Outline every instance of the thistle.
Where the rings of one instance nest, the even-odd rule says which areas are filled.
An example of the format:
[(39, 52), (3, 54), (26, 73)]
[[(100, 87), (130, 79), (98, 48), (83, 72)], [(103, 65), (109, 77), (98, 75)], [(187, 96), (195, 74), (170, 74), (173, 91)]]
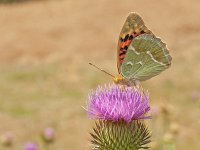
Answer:
[(12, 146), (13, 142), (13, 134), (11, 132), (7, 132), (0, 137), (0, 142), (3, 146), (7, 147)]
[(149, 147), (145, 145), (150, 142), (150, 134), (145, 124), (144, 125), (143, 121), (140, 121), (151, 117), (146, 115), (150, 109), (149, 102), (149, 96), (144, 91), (140, 89), (135, 87), (131, 87), (116, 85), (106, 85), (103, 87), (99, 87), (94, 91), (89, 94), (89, 101), (87, 109), (90, 119), (97, 119), (95, 126), (92, 133), (90, 133), (92, 138), (91, 141), (93, 145), (93, 149), (102, 150), (133, 150), (146, 149)]
[(34, 143), (27, 143), (24, 148), (26, 150), (38, 150), (38, 146)]
[(53, 128), (49, 127), (47, 128), (45, 128), (41, 135), (42, 138), (45, 143), (49, 144), (54, 142), (55, 138), (55, 130)]

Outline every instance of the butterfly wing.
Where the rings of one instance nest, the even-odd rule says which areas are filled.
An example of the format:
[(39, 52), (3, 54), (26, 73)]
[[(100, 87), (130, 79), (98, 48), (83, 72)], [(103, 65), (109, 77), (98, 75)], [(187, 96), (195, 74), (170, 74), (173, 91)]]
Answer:
[(172, 58), (171, 57), (165, 43), (162, 42), (161, 39), (155, 37), (155, 36), (147, 34), (143, 34), (138, 36), (133, 40), (128, 48), (126, 56), (123, 63), (122, 64), (121, 69), (121, 73), (123, 77), (131, 82), (131, 81), (136, 80), (143, 81), (151, 78), (159, 74), (170, 66)]
[(120, 69), (126, 55), (127, 50), (130, 44), (134, 38), (142, 34), (149, 34), (153, 35), (151, 31), (146, 27), (141, 17), (137, 14), (133, 12), (134, 13), (130, 13), (125, 22), (122, 28), (119, 38), (118, 42), (118, 46), (117, 51), (118, 51), (117, 56), (117, 62), (118, 72), (121, 73), (121, 69)]

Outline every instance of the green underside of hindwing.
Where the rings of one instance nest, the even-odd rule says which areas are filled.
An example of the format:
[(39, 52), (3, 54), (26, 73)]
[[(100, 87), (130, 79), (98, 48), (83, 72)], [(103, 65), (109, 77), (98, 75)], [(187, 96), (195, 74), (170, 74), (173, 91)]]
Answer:
[(171, 60), (171, 56), (170, 56), (165, 44), (159, 39), (151, 35), (144, 34), (144, 35), (138, 37), (133, 40), (130, 45), (123, 63), (121, 67), (121, 72), (124, 77), (129, 80), (136, 80), (143, 81), (151, 78), (157, 75), (170, 66)]

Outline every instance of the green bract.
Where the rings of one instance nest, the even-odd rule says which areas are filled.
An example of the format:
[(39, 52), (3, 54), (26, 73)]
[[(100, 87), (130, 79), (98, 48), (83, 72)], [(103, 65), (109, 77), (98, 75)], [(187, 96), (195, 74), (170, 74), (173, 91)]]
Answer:
[(96, 122), (96, 126), (93, 129), (93, 133), (90, 133), (93, 139), (91, 141), (94, 145), (93, 149), (102, 150), (133, 150), (146, 149), (150, 147), (146, 146), (150, 141), (150, 134), (144, 123), (143, 123), (139, 121), (134, 121), (131, 123), (127, 123), (123, 121), (116, 122), (106, 121), (104, 121), (100, 120)]

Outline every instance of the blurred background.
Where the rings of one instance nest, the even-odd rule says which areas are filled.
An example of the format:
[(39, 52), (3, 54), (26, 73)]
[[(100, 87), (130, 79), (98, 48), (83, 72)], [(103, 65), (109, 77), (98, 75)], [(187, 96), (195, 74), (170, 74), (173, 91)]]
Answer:
[[(129, 12), (138, 12), (143, 18), (147, 27), (166, 42), (173, 58), (172, 67), (159, 75), (143, 83), (143, 87), (148, 90), (150, 94), (153, 119), (148, 121), (149, 127), (153, 134), (151, 146), (153, 150), (178, 149), (176, 150), (200, 149), (199, 139), (200, 135), (200, 46), (200, 1), (196, 0), (175, 0), (177, 1), (165, 0), (160, 1), (156, 0), (102, 0), (98, 1), (88, 0), (77, 1), (71, 0), (47, 0), (41, 1), (23, 0), (0, 0), (0, 85), (0, 138), (1, 142), (0, 149), (18, 150), (22, 149), (26, 143), (33, 143), (43, 150), (47, 149), (52, 150), (85, 150), (90, 148), (89, 135), (92, 125), (92, 121), (88, 119), (87, 115), (82, 106), (86, 106), (88, 92), (96, 87), (112, 81), (110, 77), (88, 65), (88, 62), (92, 62), (108, 71), (112, 74), (117, 74), (116, 57), (117, 52), (116, 50), (119, 33), (124, 22)], [(46, 128), (50, 128), (54, 131), (52, 140), (48, 141), (41, 137)]]

